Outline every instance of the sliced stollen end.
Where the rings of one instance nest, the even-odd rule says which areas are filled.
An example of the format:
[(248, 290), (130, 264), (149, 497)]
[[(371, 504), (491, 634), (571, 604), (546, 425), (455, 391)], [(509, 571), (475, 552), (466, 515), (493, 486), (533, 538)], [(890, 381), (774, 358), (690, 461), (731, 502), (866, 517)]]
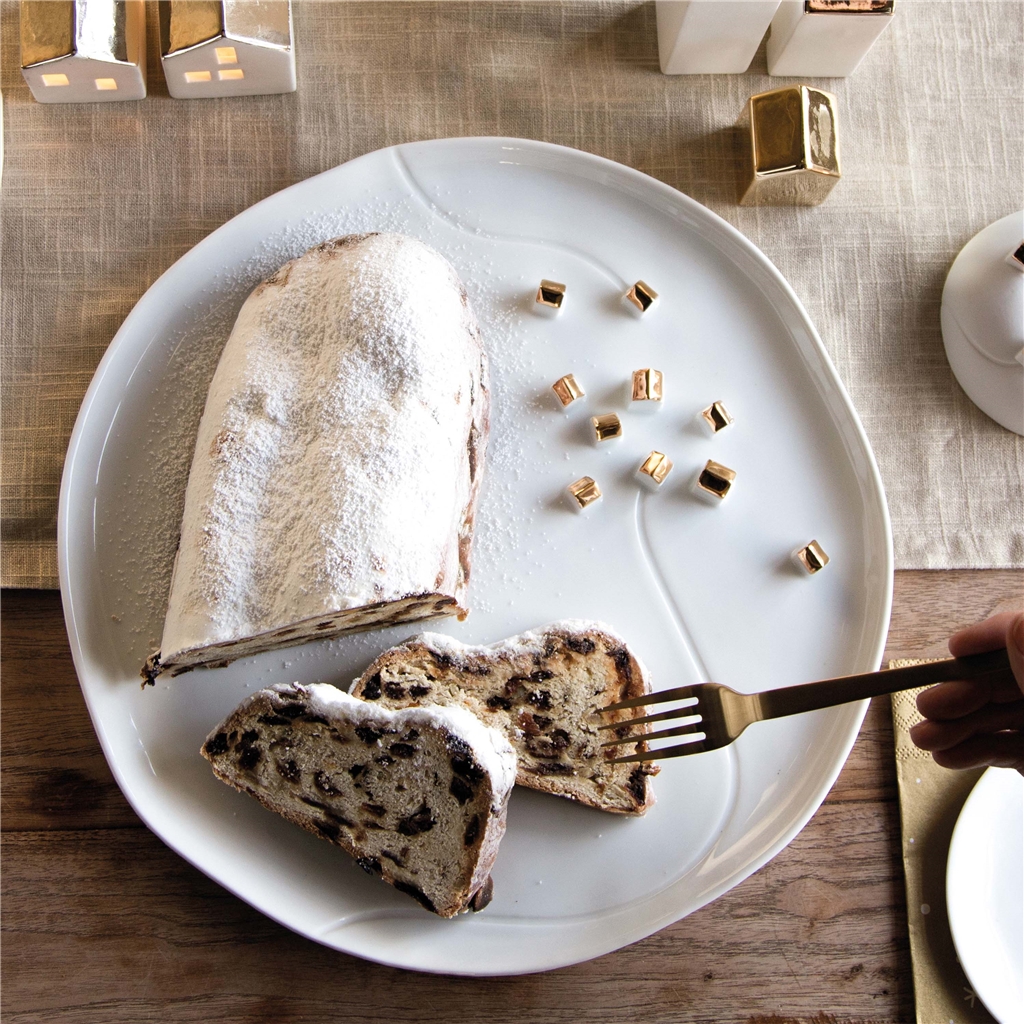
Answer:
[(143, 673), (147, 680), (318, 638), (451, 614), (465, 617), (472, 535), (489, 424), (487, 369), (480, 333), (465, 290), (453, 268), (440, 254), (415, 238), (387, 232), (331, 239), (292, 261), (255, 289), (243, 304), (214, 374), (196, 440), (161, 645)]
[(490, 874), (505, 827), (507, 803), (516, 775), (515, 753), (502, 732), (487, 726), (462, 707), (423, 706), (396, 711), (361, 701), (328, 684), (303, 685), (279, 684), (249, 697), (207, 736), (202, 751), (219, 779), (257, 799), (262, 805), (349, 852), (362, 868), (416, 899), (424, 908), (446, 918), (488, 904), (492, 892)]
[[(612, 703), (651, 692), (647, 670), (621, 637), (599, 623), (566, 619), (489, 646), (467, 646), (441, 634), (423, 633), (380, 655), (353, 685), (350, 692), (364, 700), (395, 709), (426, 702), (465, 706), (487, 724), (503, 730), (518, 755), (518, 784), (572, 799), (596, 808), (620, 814), (643, 814), (655, 801), (649, 776), (659, 769), (649, 764), (610, 764), (608, 759), (646, 748), (645, 742), (602, 749), (601, 744), (616, 735), (614, 731), (597, 731), (601, 725), (622, 723), (619, 736), (630, 733), (629, 721), (647, 714), (641, 707), (598, 716), (598, 710)], [(648, 732), (646, 725), (633, 730)]]

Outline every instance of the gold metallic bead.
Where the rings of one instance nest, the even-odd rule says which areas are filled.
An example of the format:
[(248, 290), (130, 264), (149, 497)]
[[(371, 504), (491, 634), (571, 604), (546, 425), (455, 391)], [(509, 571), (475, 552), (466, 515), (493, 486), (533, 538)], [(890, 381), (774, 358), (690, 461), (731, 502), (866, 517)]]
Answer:
[(572, 374), (568, 374), (558, 379), (552, 386), (552, 389), (564, 408), (574, 401), (584, 396), (585, 392), (583, 388), (577, 382)]
[(796, 561), (808, 574), (813, 575), (826, 566), (830, 561), (829, 557), (824, 551), (816, 540), (812, 540), (810, 543), (794, 552), (793, 556)]
[(743, 146), (745, 166), (740, 182), (740, 205), (817, 205), (823, 201), (840, 177), (836, 99), (832, 94), (800, 84), (754, 95), (748, 101), (738, 123), (747, 131)]
[(661, 402), (663, 398), (663, 373), (659, 370), (646, 368), (633, 371), (632, 378), (632, 392), (631, 397), (633, 402)]
[(736, 477), (736, 471), (709, 459), (697, 480), (698, 487), (703, 491), (719, 499), (724, 499), (728, 493)]
[(651, 451), (639, 468), (638, 472), (651, 480), (657, 485), (661, 485), (673, 468), (673, 463), (665, 454), (657, 451)]
[(1016, 270), (1024, 271), (1024, 240), (1020, 245), (1012, 252), (1007, 256), (1006, 262), (1015, 267)]
[(716, 401), (702, 411), (701, 415), (714, 434), (733, 423), (735, 421), (720, 401)]
[(600, 499), (602, 493), (595, 481), (590, 476), (585, 476), (570, 484), (567, 489), (571, 497), (581, 510)]
[(646, 313), (658, 298), (658, 293), (652, 288), (641, 280), (633, 285), (626, 294), (626, 299), (642, 313)]
[(622, 437), (622, 427), (618, 416), (614, 413), (591, 417), (596, 441), (601, 442)]
[(554, 309), (561, 309), (567, 287), (563, 284), (544, 279), (541, 282), (536, 295), (536, 302), (540, 305)]

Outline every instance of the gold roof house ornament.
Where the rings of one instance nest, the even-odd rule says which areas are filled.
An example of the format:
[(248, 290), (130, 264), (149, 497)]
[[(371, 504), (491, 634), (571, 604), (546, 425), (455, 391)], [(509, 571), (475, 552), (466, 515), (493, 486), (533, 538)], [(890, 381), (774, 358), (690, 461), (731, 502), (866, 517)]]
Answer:
[(145, 56), (145, 12), (142, 0), (22, 0), (20, 7), (21, 61), (22, 73), (34, 98), (40, 103), (76, 103), (138, 100), (146, 97)]
[(210, 98), (295, 92), (296, 80), (291, 5), (290, 0), (246, 0), (159, 0), (162, 65), (170, 95), (177, 99)]
[(835, 96), (803, 84), (756, 94), (749, 99), (738, 122), (744, 130), (742, 148), (745, 165), (740, 181), (740, 205), (819, 205), (840, 179), (839, 146)]

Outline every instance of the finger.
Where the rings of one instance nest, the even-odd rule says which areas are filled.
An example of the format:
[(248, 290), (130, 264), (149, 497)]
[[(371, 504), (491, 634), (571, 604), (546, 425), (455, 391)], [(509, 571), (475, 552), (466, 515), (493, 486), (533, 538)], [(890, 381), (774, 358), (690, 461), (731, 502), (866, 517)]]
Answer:
[(1012, 670), (1020, 689), (1024, 694), (1024, 613), (1016, 616), (1011, 622), (1007, 630), (1007, 650)]
[(910, 731), (911, 740), (920, 748), (931, 751), (947, 749), (958, 745), (974, 735), (994, 733), (1005, 730), (1019, 730), (1024, 728), (1024, 699), (1012, 704), (990, 705), (965, 717), (949, 721), (926, 721), (916, 724)]
[(957, 770), (985, 766), (1012, 768), (1024, 773), (1024, 733), (1000, 733), (984, 736), (975, 736), (959, 745), (933, 754), (934, 761), (943, 767)]
[(959, 631), (950, 638), (948, 644), (950, 652), (954, 657), (962, 657), (999, 649), (1006, 646), (1007, 629), (1019, 613), (1013, 612), (1005, 612), (993, 616), (988, 619)]
[(925, 718), (936, 720), (951, 720), (970, 714), (989, 704), (1002, 704), (1021, 700), (1022, 694), (1013, 681), (1005, 678), (981, 677), (974, 680), (956, 680), (938, 684), (920, 693), (916, 701), (918, 709)]

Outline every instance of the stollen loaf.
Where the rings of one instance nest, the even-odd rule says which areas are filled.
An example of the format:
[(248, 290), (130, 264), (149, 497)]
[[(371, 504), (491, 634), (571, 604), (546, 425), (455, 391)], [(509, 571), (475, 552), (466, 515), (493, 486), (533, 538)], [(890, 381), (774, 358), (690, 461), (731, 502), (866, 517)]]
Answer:
[(417, 239), (397, 234), (371, 233), (331, 239), (290, 262), (254, 290), (242, 307), (213, 377), (191, 467), (161, 644), (142, 672), (148, 682), (163, 671), (173, 674), (316, 638), (444, 615), (466, 616), (471, 542), (488, 429), (489, 403), (486, 360), (476, 320), (459, 276), (441, 255)]

